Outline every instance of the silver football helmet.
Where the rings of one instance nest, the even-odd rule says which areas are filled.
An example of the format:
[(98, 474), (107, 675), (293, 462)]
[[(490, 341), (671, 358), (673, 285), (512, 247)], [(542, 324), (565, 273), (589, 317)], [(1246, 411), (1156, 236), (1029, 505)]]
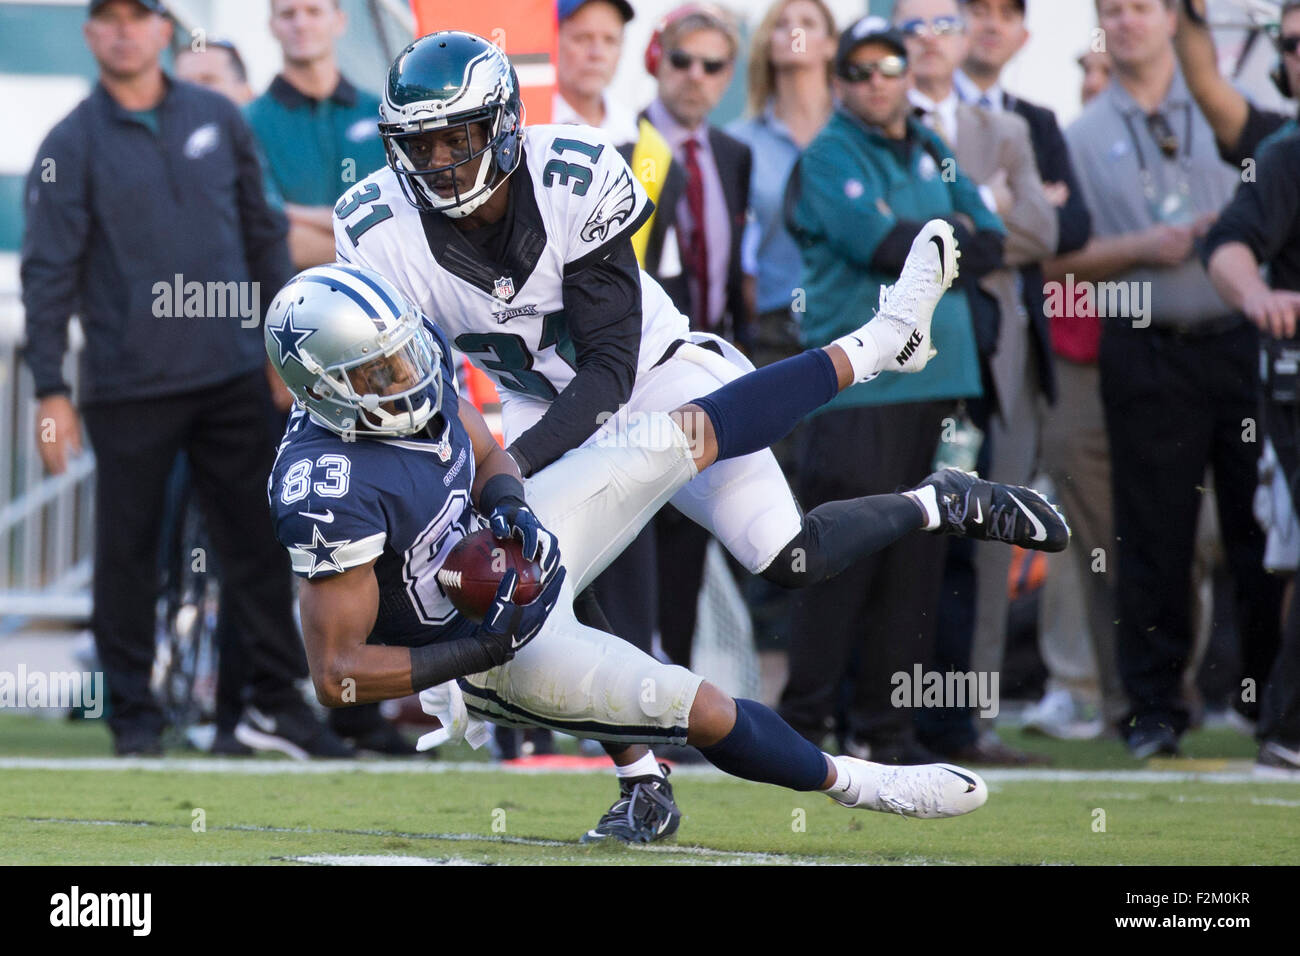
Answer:
[(387, 280), (368, 270), (340, 263), (309, 268), (293, 278), (275, 297), (268, 312), (263, 338), (270, 361), (299, 404), (321, 425), (343, 435), (401, 436), (420, 432), (440, 410), (442, 402), (441, 350), (426, 326), (424, 316)]

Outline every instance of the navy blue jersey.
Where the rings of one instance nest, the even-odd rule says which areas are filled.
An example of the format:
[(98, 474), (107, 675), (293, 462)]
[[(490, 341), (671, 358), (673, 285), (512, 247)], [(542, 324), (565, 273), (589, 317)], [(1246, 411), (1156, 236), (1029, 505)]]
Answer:
[(425, 434), (396, 438), (345, 438), (315, 423), (306, 413), (298, 412), (288, 426), (271, 475), (269, 493), (277, 538), (289, 550), (295, 574), (312, 579), (326, 578), (378, 558), (374, 568), (380, 591), (378, 619), (367, 643), (417, 646), (445, 637), (460, 637), (476, 626), (458, 614), (436, 581), (436, 573), (454, 545), (464, 536), (486, 525), (472, 508), (471, 489), (475, 473), (472, 443), (458, 417), (459, 400), (444, 338), (437, 336), (444, 351), (442, 409)]

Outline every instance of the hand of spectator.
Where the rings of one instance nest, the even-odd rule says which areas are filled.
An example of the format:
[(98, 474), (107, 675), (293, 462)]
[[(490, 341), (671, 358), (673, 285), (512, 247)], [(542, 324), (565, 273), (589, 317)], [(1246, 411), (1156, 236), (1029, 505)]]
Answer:
[(1063, 182), (1043, 182), (1043, 190), (1050, 204), (1056, 208), (1063, 208), (1068, 202), (1070, 195), (1070, 191), (1068, 185)]
[(1194, 239), (1198, 240), (1204, 238), (1209, 232), (1217, 220), (1218, 216), (1218, 212), (1211, 212), (1205, 214), (1196, 220), (1192, 225), (1193, 235)]
[(985, 184), (990, 190), (994, 198), (997, 214), (1004, 218), (1015, 206), (1015, 197), (1010, 188), (1007, 171), (1003, 168), (999, 168), (990, 180)]
[(1141, 261), (1146, 265), (1169, 267), (1180, 265), (1192, 255), (1195, 225), (1181, 226), (1157, 225), (1146, 230), (1139, 235)]
[(1242, 305), (1242, 312), (1261, 330), (1276, 338), (1291, 338), (1295, 336), (1297, 315), (1300, 315), (1300, 293), (1291, 291), (1264, 289), (1247, 296)]
[(80, 454), (82, 449), (81, 436), (81, 426), (78, 413), (67, 395), (50, 395), (39, 401), (37, 411), (36, 432), (39, 454), (46, 469), (54, 476), (65, 472), (70, 458)]

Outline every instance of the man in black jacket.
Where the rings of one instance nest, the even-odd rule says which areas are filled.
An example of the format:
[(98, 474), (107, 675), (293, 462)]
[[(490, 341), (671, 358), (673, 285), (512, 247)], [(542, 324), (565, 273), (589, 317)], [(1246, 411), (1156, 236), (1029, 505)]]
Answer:
[(111, 726), (117, 754), (160, 754), (164, 716), (150, 689), (161, 508), (164, 487), (179, 449), (187, 452), (237, 629), (247, 637), (250, 709), (267, 739), (298, 753), (347, 753), (311, 714), (294, 683), (307, 675), (305, 656), (292, 619), (289, 568), (270, 531), (264, 485), (274, 457), (260, 328), (262, 302), (290, 276), (285, 219), (267, 207), (251, 134), (235, 106), (219, 95), (167, 77), (159, 63), (173, 31), (158, 0), (92, 0), (83, 33), (101, 71), (97, 87), (46, 137), (26, 184), (21, 278), (27, 326), (26, 360), (36, 383), (39, 453), (50, 472), (63, 472), (69, 454), (80, 450), (80, 419), (62, 374), (69, 318), (78, 312), (86, 337), (78, 402), (97, 461), (93, 631), (110, 693)]

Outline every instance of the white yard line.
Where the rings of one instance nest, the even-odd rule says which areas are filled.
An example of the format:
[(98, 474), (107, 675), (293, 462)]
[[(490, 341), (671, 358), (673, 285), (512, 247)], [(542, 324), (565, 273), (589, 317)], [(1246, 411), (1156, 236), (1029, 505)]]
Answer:
[[(376, 774), (437, 774), (449, 772), (488, 773), (500, 772), (524, 775), (577, 774), (609, 774), (608, 768), (558, 769), (546, 767), (512, 767), (486, 762), (444, 762), (361, 760), (305, 761), (217, 758), (71, 758), (3, 757), (0, 761), (0, 770), (107, 771), (144, 770), (158, 772), (211, 773), (226, 775), (245, 775), (365, 773)], [(1290, 779), (1263, 778), (1254, 776), (1250, 770), (1233, 771), (1093, 770), (992, 769), (978, 771), (989, 784), (1032, 782), (1066, 783), (1083, 782), (1148, 783), (1174, 783), (1197, 782), (1233, 784), (1300, 783), (1300, 774)], [(725, 775), (711, 766), (678, 766), (673, 769), (673, 778), (726, 779)]]

